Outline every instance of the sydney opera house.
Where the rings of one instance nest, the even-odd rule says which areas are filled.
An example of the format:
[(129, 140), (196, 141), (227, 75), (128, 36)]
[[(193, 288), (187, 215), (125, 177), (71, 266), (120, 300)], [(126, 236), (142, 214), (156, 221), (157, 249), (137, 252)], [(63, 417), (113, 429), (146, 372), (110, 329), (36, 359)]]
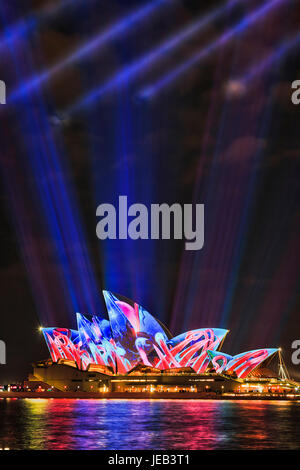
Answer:
[(33, 380), (38, 380), (60, 391), (113, 392), (213, 392), (218, 393), (263, 390), (271, 391), (283, 385), (280, 378), (263, 367), (279, 350), (275, 348), (269, 348), (247, 351), (234, 356), (221, 352), (222, 344), (229, 330), (217, 328), (202, 328), (182, 333), (173, 337), (164, 325), (138, 304), (118, 297), (110, 292), (103, 291), (109, 320), (96, 316), (87, 317), (77, 312), (77, 330), (51, 327), (41, 329), (50, 352), (51, 359), (34, 364)]

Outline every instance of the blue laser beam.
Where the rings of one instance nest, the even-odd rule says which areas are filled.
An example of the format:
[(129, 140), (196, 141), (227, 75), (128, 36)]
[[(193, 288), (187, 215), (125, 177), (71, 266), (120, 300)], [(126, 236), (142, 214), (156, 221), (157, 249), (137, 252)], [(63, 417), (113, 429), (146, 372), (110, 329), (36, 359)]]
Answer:
[(86, 96), (79, 100), (70, 107), (67, 112), (71, 114), (94, 103), (99, 98), (106, 93), (115, 89), (125, 83), (136, 77), (139, 73), (144, 72), (151, 66), (163, 59), (165, 54), (170, 51), (183, 44), (187, 40), (197, 33), (199, 33), (224, 14), (224, 13), (229, 11), (239, 4), (248, 2), (250, 0), (233, 0), (228, 3), (212, 11), (186, 27), (182, 30), (173, 35), (164, 42), (120, 71), (114, 75), (102, 85), (89, 92)]
[[(25, 94), (22, 98), (18, 112), (18, 117), (23, 116), (16, 124), (23, 137), (24, 148), (28, 153), (25, 165), (31, 168), (32, 186), (38, 193), (37, 203), (43, 222), (49, 230), (57, 261), (58, 276), (62, 278), (65, 285), (61, 287), (66, 293), (74, 310), (99, 311), (97, 298), (96, 294), (98, 290), (94, 270), (86, 245), (86, 239), (72, 186), (66, 179), (67, 163), (61, 161), (63, 157), (61, 146), (59, 151), (55, 141), (42, 98), (38, 92), (34, 97)], [(10, 45), (9, 50), (12, 60), (15, 77), (23, 76), (27, 69), (33, 70), (33, 62), (30, 49), (24, 47), (16, 48)], [(32, 266), (30, 273), (33, 284), (38, 278)], [(6, 21), (6, 18), (0, 3), (0, 13)], [(41, 292), (38, 285), (35, 291), (38, 298)], [(25, 238), (21, 234), (20, 239), (24, 242)], [(25, 246), (24, 252), (28, 251)], [(48, 302), (45, 297), (44, 302)]]
[(237, 83), (240, 83), (244, 85), (248, 85), (253, 79), (262, 74), (282, 60), (293, 48), (300, 44), (300, 32), (293, 37), (289, 38), (280, 45), (274, 52), (270, 54), (262, 60), (257, 64), (252, 67), (241, 77), (234, 79)]
[(234, 27), (225, 33), (219, 38), (181, 64), (166, 75), (152, 84), (142, 90), (141, 94), (146, 97), (149, 98), (153, 96), (185, 74), (187, 71), (200, 62), (205, 59), (216, 50), (220, 47), (227, 45), (237, 34), (242, 33), (247, 29), (254, 25), (261, 20), (263, 20), (266, 15), (289, 0), (274, 0), (257, 9), (247, 17), (245, 18)]
[(169, 0), (155, 0), (128, 15), (94, 36), (90, 41), (86, 42), (80, 46), (73, 52), (69, 55), (48, 69), (44, 70), (40, 74), (33, 76), (14, 90), (12, 92), (8, 100), (13, 101), (37, 88), (43, 83), (59, 73), (65, 68), (78, 62), (88, 55), (90, 55), (104, 46), (110, 41), (115, 39), (126, 32), (132, 27), (142, 21), (148, 19), (157, 11), (159, 7), (166, 6), (171, 6), (176, 3)]
[[(219, 275), (219, 282), (214, 284), (216, 292), (213, 297), (213, 303), (203, 290), (203, 297), (199, 294), (199, 287), (201, 290), (201, 281), (199, 285), (199, 268), (200, 260), (199, 255), (195, 256), (193, 265), (186, 256), (184, 265), (182, 262), (182, 274), (180, 280), (186, 289), (191, 294), (181, 293), (182, 297), (187, 300), (185, 307), (186, 311), (185, 318), (185, 328), (188, 328), (187, 324), (192, 316), (196, 312), (198, 296), (207, 302), (202, 302), (202, 308), (206, 316), (210, 315), (212, 323), (215, 321), (222, 325), (228, 324), (232, 299), (237, 280), (237, 276), (241, 261), (241, 253), (244, 247), (246, 236), (252, 205), (252, 198), (255, 188), (255, 178), (257, 178), (256, 166), (255, 163), (251, 169), (251, 178), (247, 183), (247, 195), (245, 195), (245, 207), (242, 212), (241, 222), (237, 236), (237, 241), (233, 253), (233, 265), (230, 273), (228, 270), (229, 278), (225, 292), (224, 303), (222, 307), (222, 298), (220, 294), (223, 282), (222, 275)], [(213, 243), (214, 251), (222, 261), (222, 265), (221, 274), (229, 264), (230, 259), (227, 254), (229, 247), (228, 229), (226, 234), (222, 230), (222, 239), (223, 245), (227, 239), (226, 245), (227, 249), (226, 252), (218, 252), (217, 243), (218, 239)], [(211, 169), (211, 175), (210, 182), (207, 186), (209, 189), (206, 198), (208, 204), (208, 197), (210, 192), (213, 198), (209, 204), (215, 204), (215, 212), (218, 206), (215, 201), (216, 177), (214, 174), (215, 169)], [(201, 269), (205, 270), (207, 265), (206, 262), (211, 266), (215, 266), (217, 258), (214, 258), (212, 253), (209, 253), (206, 259), (203, 253), (201, 257)], [(264, 138), (265, 134), (265, 129), (268, 122), (270, 110), (270, 105), (262, 120), (263, 126), (260, 137)], [(176, 323), (176, 317), (180, 311), (180, 307), (181, 297), (179, 292), (174, 312), (176, 315), (173, 321), (173, 328)], [(223, 112), (218, 141), (219, 145), (226, 117)], [(261, 154), (257, 154), (255, 158), (256, 163), (261, 158)], [(230, 205), (230, 211), (227, 216), (232, 218), (233, 212)], [(215, 155), (219, 155), (222, 152), (216, 147)], [(223, 181), (227, 178), (227, 172), (224, 172)], [(234, 205), (234, 211), (238, 211), (238, 207)], [(207, 230), (209, 230), (209, 221), (207, 221)], [(192, 272), (189, 278), (187, 272)], [(218, 183), (222, 182), (219, 178)], [(239, 42), (235, 44), (239, 46)]]
[[(58, 4), (52, 5), (47, 5), (41, 9), (28, 14), (25, 18), (21, 18), (4, 28), (0, 37), (0, 52), (9, 45), (13, 45), (21, 38), (27, 37), (31, 33), (44, 24), (45, 22), (54, 18), (70, 6), (73, 8), (87, 3), (83, 0), (77, 0), (77, 3), (72, 0), (64, 0)], [(87, 0), (91, 2), (96, 0)]]
[[(249, 185), (249, 194), (247, 195), (246, 204), (243, 213), (240, 233), (236, 244), (237, 248), (231, 275), (231, 280), (224, 305), (222, 316), (222, 321), (225, 323), (229, 315), (234, 291), (238, 276), (237, 274), (240, 267), (241, 259), (241, 253), (243, 252), (246, 238), (245, 236), (246, 230), (249, 224), (249, 215), (251, 203), (256, 184), (257, 174), (255, 169), (261, 156), (261, 151), (255, 156), (256, 164), (252, 170), (251, 181)], [(269, 55), (249, 69), (242, 77), (235, 79), (238, 83), (251, 84), (252, 80), (264, 73), (270, 68), (282, 60), (295, 46), (299, 44), (300, 38), (300, 33), (285, 41), (278, 47), (277, 47), (275, 52)], [(272, 114), (272, 110), (271, 101), (269, 101), (266, 112), (263, 120), (264, 124), (264, 132), (262, 132), (262, 137), (264, 136), (265, 128), (269, 125), (270, 117)], [(249, 299), (247, 299), (247, 303), (250, 304)]]

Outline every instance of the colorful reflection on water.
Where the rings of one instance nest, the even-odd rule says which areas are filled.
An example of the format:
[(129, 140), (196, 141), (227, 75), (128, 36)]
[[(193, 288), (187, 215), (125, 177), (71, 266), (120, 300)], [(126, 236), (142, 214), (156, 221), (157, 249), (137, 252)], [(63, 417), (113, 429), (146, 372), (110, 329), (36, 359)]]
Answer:
[(0, 448), (21, 449), (107, 449), (115, 450), (128, 449), (140, 450), (144, 449), (185, 450), (208, 449), (300, 449), (300, 402), (250, 401), (178, 400), (93, 400), (71, 399), (1, 399), (0, 404)]

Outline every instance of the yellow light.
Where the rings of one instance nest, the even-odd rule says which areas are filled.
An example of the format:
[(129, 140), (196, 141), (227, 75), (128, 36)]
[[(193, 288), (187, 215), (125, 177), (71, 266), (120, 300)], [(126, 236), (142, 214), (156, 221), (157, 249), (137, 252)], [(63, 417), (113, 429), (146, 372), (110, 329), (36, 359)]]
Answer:
[(43, 327), (41, 325), (39, 328), (40, 333), (41, 332), (43, 331)]

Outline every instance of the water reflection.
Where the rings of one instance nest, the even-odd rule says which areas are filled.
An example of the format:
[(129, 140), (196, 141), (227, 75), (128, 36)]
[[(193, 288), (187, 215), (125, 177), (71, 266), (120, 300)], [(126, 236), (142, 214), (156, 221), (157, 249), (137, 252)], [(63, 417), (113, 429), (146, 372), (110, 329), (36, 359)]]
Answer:
[(0, 448), (21, 449), (111, 449), (115, 450), (128, 449), (179, 449), (183, 450), (206, 449), (266, 449), (271, 448), (294, 449), (300, 448), (300, 431), (298, 425), (300, 417), (300, 402), (184, 400), (111, 400), (43, 399), (8, 400), (1, 399), (0, 404)]

